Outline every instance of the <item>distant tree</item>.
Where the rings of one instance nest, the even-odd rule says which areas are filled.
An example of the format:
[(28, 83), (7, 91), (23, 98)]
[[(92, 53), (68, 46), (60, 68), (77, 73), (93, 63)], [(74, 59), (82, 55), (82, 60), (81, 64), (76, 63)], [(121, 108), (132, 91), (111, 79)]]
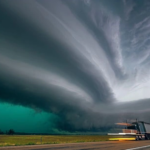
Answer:
[(0, 134), (4, 134), (4, 132), (0, 130)]
[(12, 135), (16, 132), (12, 129), (10, 129), (8, 132), (9, 135)]

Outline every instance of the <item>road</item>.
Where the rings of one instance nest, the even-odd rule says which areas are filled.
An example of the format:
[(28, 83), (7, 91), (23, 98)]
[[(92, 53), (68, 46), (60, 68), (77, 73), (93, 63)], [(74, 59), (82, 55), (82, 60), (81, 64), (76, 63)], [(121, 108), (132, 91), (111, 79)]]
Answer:
[(63, 144), (56, 144), (42, 145), (24, 146), (16, 146), (4, 147), (0, 148), (0, 150), (150, 150), (150, 140), (148, 141), (115, 141), (97, 142), (81, 143)]

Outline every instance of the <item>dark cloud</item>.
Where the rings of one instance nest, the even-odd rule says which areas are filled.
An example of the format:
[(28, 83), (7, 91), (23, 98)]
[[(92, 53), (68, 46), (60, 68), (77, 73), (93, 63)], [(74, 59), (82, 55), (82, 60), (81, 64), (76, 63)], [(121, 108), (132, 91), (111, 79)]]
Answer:
[[(111, 1), (87, 0), (68, 0), (64, 1), (58, 0), (37, 0), (32, 1), (28, 0), (15, 0), (15, 3), (9, 0), (0, 1), (0, 17), (1, 19), (0, 26), (0, 101), (21, 105), (35, 109), (40, 109), (58, 115), (61, 119), (58, 128), (71, 131), (80, 130), (84, 131), (95, 130), (102, 130), (105, 126), (108, 130), (114, 123), (130, 116), (130, 118), (142, 118), (149, 110), (149, 93), (148, 89), (149, 85), (149, 70), (146, 69), (149, 64), (149, 33), (148, 29), (149, 25), (149, 1), (142, 1), (115, 0)], [(145, 115), (144, 119), (148, 120), (149, 116)], [(140, 116), (138, 111), (142, 112)]]
[[(112, 36), (108, 33), (106, 33), (103, 26), (108, 23), (114, 21), (105, 11), (103, 7), (104, 4), (104, 6), (107, 5), (109, 9), (109, 7), (113, 8), (116, 10), (117, 10), (116, 8), (120, 8), (119, 6), (117, 7), (121, 1), (117, 2), (119, 1), (100, 1), (96, 0), (92, 1), (82, 1), (76, 0), (78, 1), (71, 1), (67, 0), (62, 2), (66, 3), (69, 6), (71, 11), (78, 17), (80, 21), (84, 23), (84, 25), (88, 27), (90, 32), (96, 37), (96, 39), (102, 48), (106, 50), (104, 51), (117, 78), (124, 78), (125, 76), (121, 68), (116, 60), (117, 57), (119, 57), (115, 47), (108, 37), (108, 36)], [(115, 7), (115, 8), (112, 6), (116, 3), (118, 4)], [(113, 5), (111, 4), (113, 3)], [(116, 19), (115, 20), (116, 21), (117, 21)], [(108, 34), (110, 35), (107, 35)]]

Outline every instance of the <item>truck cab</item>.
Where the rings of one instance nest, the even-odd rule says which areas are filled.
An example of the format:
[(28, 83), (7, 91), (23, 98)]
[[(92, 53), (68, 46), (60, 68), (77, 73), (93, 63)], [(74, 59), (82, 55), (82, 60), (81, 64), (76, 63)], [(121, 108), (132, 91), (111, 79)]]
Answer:
[(121, 122), (123, 123), (117, 123), (115, 124), (124, 127), (122, 128), (122, 132), (118, 133), (108, 133), (108, 135), (110, 135), (118, 137), (122, 136), (121, 137), (123, 138), (128, 137), (132, 138), (131, 137), (135, 139), (136, 140), (149, 140), (150, 138), (150, 123), (147, 123), (143, 121), (137, 121), (136, 119), (136, 122), (125, 123)]
[[(137, 133), (143, 135), (144, 134), (146, 140), (149, 140), (150, 138), (150, 123), (148, 123), (141, 121), (136, 121), (138, 122), (134, 122), (132, 123), (137, 131), (139, 132)], [(130, 128), (129, 126), (128, 128)]]

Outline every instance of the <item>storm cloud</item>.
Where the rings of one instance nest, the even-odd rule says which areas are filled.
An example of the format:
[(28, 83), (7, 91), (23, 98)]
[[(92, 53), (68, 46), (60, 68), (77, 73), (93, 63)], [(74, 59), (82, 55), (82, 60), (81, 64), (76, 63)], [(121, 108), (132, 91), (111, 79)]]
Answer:
[(149, 89), (150, 87), (150, 69), (149, 71), (150, 55), (149, 45), (150, 35), (149, 27), (150, 25), (150, 19), (149, 15), (150, 11), (150, 0), (72, 0), (6, 0), (0, 2), (0, 99), (1, 101), (41, 110), (58, 115), (61, 119), (59, 126), (60, 129), (73, 131), (80, 130), (84, 131), (91, 130), (97, 130), (104, 127), (111, 127), (115, 122), (130, 118), (131, 119), (139, 118), (146, 121), (150, 121), (149, 117), (150, 95)]

